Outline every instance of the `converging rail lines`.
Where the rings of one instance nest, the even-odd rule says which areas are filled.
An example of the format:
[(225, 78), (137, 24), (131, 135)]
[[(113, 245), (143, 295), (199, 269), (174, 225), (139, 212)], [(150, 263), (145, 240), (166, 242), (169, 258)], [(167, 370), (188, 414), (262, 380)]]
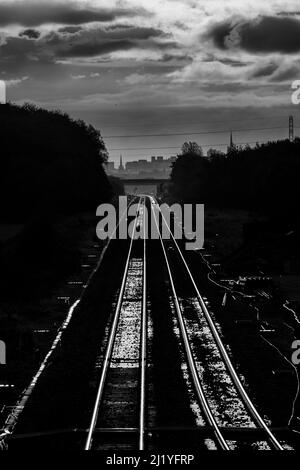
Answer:
[[(110, 325), (104, 356), (102, 360), (100, 377), (85, 445), (85, 450), (103, 448), (101, 444), (102, 436), (120, 434), (131, 436), (131, 442), (121, 449), (131, 449), (146, 450), (150, 444), (153, 431), (159, 432), (163, 429), (153, 429), (149, 424), (149, 404), (150, 361), (148, 357), (148, 327), (149, 323), (147, 301), (149, 283), (153, 282), (147, 270), (148, 244), (152, 242), (146, 238), (145, 231), (140, 229), (146, 222), (145, 204), (152, 211), (159, 234), (159, 243), (164, 266), (158, 265), (157, 270), (164, 270), (171, 295), (172, 307), (176, 314), (180, 338), (188, 373), (205, 425), (192, 427), (201, 442), (206, 436), (213, 440), (217, 448), (228, 451), (237, 448), (232, 444), (233, 440), (242, 442), (250, 436), (253, 441), (263, 441), (267, 449), (284, 450), (283, 444), (279, 441), (260, 415), (245, 389), (236, 371), (220, 336), (219, 331), (193, 276), (180, 246), (176, 240), (163, 214), (158, 219), (159, 207), (155, 198), (151, 196), (141, 196), (139, 202), (121, 285)], [(200, 374), (196, 348), (188, 327), (187, 315), (178, 291), (180, 287), (175, 270), (176, 266), (184, 273), (185, 283), (189, 284), (189, 290), (193, 291), (198, 307), (199, 321), (204, 322), (217, 350), (231, 386), (242, 405), (242, 409), (251, 427), (228, 426), (220, 424), (220, 417), (217, 416)], [(136, 269), (135, 273), (137, 281), (136, 315), (133, 329), (132, 319), (126, 323), (126, 311), (130, 314), (130, 307), (126, 285), (130, 283), (131, 269)], [(123, 336), (130, 342), (136, 341), (134, 357), (132, 351), (123, 345), (128, 356), (121, 359), (127, 363), (127, 372), (123, 371), (118, 351), (121, 347), (117, 338)], [(127, 396), (127, 405), (130, 409), (128, 421), (122, 416), (119, 423), (113, 410), (115, 403), (122, 404), (122, 390)], [(169, 240), (165, 240), (161, 235), (162, 227), (170, 232)], [(125, 381), (131, 390), (132, 396), (128, 399), (128, 389), (122, 388)], [(134, 236), (136, 231), (144, 234), (143, 238)], [(114, 395), (105, 390), (112, 390)], [(109, 415), (109, 420), (102, 417)], [(115, 360), (119, 357), (117, 367)], [(107, 412), (107, 407), (112, 409)]]

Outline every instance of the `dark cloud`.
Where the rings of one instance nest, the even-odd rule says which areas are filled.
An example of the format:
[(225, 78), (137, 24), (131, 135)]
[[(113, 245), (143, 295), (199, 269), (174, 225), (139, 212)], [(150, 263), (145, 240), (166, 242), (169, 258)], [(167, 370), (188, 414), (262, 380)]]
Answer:
[(256, 70), (253, 72), (252, 77), (255, 78), (264, 77), (272, 75), (278, 68), (278, 65), (274, 63), (270, 63), (260, 67)]
[(187, 54), (179, 54), (165, 53), (159, 61), (161, 62), (165, 62), (166, 63), (175, 61), (176, 62), (190, 62), (193, 60), (192, 57)]
[(70, 45), (69, 47), (59, 48), (56, 53), (56, 56), (61, 58), (74, 57), (92, 57), (105, 54), (110, 53), (117, 51), (126, 50), (132, 49), (136, 47), (135, 43), (129, 40), (117, 40), (113, 41), (102, 41), (98, 43), (86, 43)]
[(112, 39), (132, 39), (145, 40), (151, 38), (155, 38), (159, 37), (163, 38), (170, 36), (161, 30), (150, 27), (132, 27), (130, 28), (121, 29), (106, 31), (108, 30), (99, 30), (99, 35), (108, 36)]
[(292, 66), (287, 67), (282, 70), (278, 71), (277, 73), (272, 76), (272, 81), (278, 82), (291, 81), (295, 79), (299, 78), (300, 68), (294, 65), (290, 65)]
[(228, 58), (221, 58), (217, 59), (220, 63), (234, 67), (244, 67), (251, 64), (251, 62), (236, 60), (235, 60)]
[(162, 50), (167, 49), (170, 47), (176, 47), (175, 43), (162, 43), (154, 41), (136, 41), (125, 39), (119, 39), (121, 40), (106, 41), (102, 41), (98, 43), (80, 43), (62, 47), (58, 48), (55, 53), (56, 58), (88, 57), (93, 57), (124, 50), (137, 49), (154, 49)]
[(10, 2), (1, 2), (0, 7), (0, 26), (6, 26), (14, 24), (19, 24), (24, 26), (33, 27), (48, 23), (72, 25), (77, 25), (85, 23), (98, 22), (105, 22), (112, 21), (119, 17), (130, 16), (135, 16), (137, 13), (142, 14), (141, 9), (139, 12), (129, 9), (111, 9), (80, 7), (73, 1), (67, 2), (60, 2), (56, 0), (47, 3), (36, 0), (19, 1)]
[(37, 51), (37, 45), (38, 41), (31, 41), (26, 37), (7, 37), (4, 45), (0, 47), (1, 53), (0, 57), (1, 61), (8, 57), (13, 59), (19, 56), (23, 55), (24, 57), (28, 54), (31, 54)]
[(219, 57), (216, 55), (209, 53), (202, 59), (202, 62), (206, 62), (210, 63), (211, 62), (219, 62), (225, 65), (228, 65), (232, 67), (244, 67), (253, 63), (248, 61), (243, 61), (235, 59), (231, 59), (227, 57)]
[(12, 64), (19, 64), (20, 69), (34, 64), (53, 63), (60, 59), (84, 57), (94, 57), (112, 53), (118, 51), (134, 49), (149, 49), (165, 51), (178, 46), (167, 39), (169, 36), (159, 29), (142, 27), (135, 27), (113, 30), (109, 30), (102, 28), (65, 27), (42, 36), (35, 41), (29, 40), (29, 36), (34, 35), (33, 30), (25, 30), (18, 38), (12, 37), (7, 37), (4, 44), (1, 46), (0, 65), (12, 67)]
[(0, 68), (10, 72), (27, 73), (27, 68), (31, 63), (37, 65), (41, 63), (48, 62), (43, 51), (39, 45), (41, 41), (39, 39), (35, 40), (29, 40), (27, 36), (21, 37), (7, 37), (5, 43), (0, 48)]
[[(207, 37), (213, 40), (215, 46), (219, 48), (224, 50), (228, 48), (227, 47), (225, 43), (226, 38), (230, 35), (234, 27), (231, 22), (225, 22), (216, 24), (212, 27), (210, 29), (205, 35)], [(207, 61), (212, 61), (208, 59)]]
[(300, 20), (290, 17), (277, 17), (261, 16), (250, 22), (245, 20), (233, 21), (226, 21), (213, 26), (206, 36), (212, 39), (217, 47), (224, 50), (237, 47), (253, 53), (266, 53), (279, 52), (284, 54), (291, 53), (295, 53), (300, 51)]
[[(151, 38), (164, 38), (168, 36), (161, 30), (150, 27), (138, 27), (132, 26), (132, 27), (123, 29), (91, 28), (87, 29), (79, 28), (75, 31), (74, 27), (62, 28), (56, 32), (49, 33), (44, 39), (48, 45), (57, 45), (59, 44), (68, 46), (77, 45), (83, 43), (90, 43), (88, 44), (120, 40), (147, 40)], [(72, 38), (65, 37), (65, 33), (74, 33)]]
[(27, 29), (23, 31), (18, 35), (21, 37), (28, 37), (30, 39), (37, 39), (39, 38), (41, 33), (37, 30), (33, 29)]
[(44, 38), (45, 46), (51, 49), (56, 58), (77, 57), (92, 57), (114, 52), (120, 50), (127, 50), (135, 48), (143, 49), (145, 48), (158, 49), (162, 49), (170, 47), (171, 42), (160, 42), (161, 39), (164, 39), (169, 36), (159, 29), (142, 27), (133, 27), (122, 29), (102, 29), (98, 28), (82, 30), (72, 36), (71, 40), (63, 34), (55, 33), (51, 33)]

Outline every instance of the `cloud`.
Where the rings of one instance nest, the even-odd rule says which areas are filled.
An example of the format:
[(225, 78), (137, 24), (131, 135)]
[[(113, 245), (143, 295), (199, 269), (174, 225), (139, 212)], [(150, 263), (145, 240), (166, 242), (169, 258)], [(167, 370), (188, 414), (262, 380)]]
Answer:
[[(0, 65), (14, 64), (13, 69), (15, 71), (18, 63), (21, 68), (29, 64), (34, 65), (49, 63), (54, 63), (60, 60), (71, 59), (92, 58), (118, 52), (133, 50), (154, 50), (163, 51), (173, 49), (177, 46), (173, 41), (170, 41), (170, 35), (159, 29), (151, 27), (134, 27), (114, 30), (97, 27), (65, 27), (38, 37), (39, 32), (33, 29), (27, 29), (21, 32), (18, 37), (10, 36), (5, 36), (1, 46)], [(37, 36), (37, 40), (31, 40)]]
[(188, 63), (192, 61), (193, 60), (191, 56), (187, 54), (181, 54), (165, 53), (158, 61), (165, 63), (174, 62), (181, 62)]
[(67, 35), (56, 32), (51, 33), (44, 38), (45, 47), (52, 51), (56, 58), (64, 58), (93, 57), (119, 51), (124, 51), (136, 48), (141, 49), (149, 48), (152, 49), (162, 49), (170, 47), (177, 47), (171, 42), (166, 40), (170, 36), (161, 30), (151, 27), (138, 27), (134, 27), (114, 30), (109, 29), (97, 28), (83, 29), (72, 35), (72, 41)]
[(300, 16), (300, 12), (299, 10), (297, 11), (281, 11), (276, 14), (279, 16), (285, 16), (283, 17), (292, 16)]
[(143, 83), (148, 80), (149, 76), (136, 73), (134, 73), (127, 76), (124, 81), (128, 84), (130, 85), (134, 85), (138, 84)]
[(6, 80), (5, 82), (8, 87), (15, 86), (16, 86), (29, 79), (29, 77), (27, 76), (22, 76), (24, 77), (14, 79)]
[(278, 68), (278, 65), (275, 63), (270, 63), (257, 67), (252, 74), (252, 78), (256, 78), (265, 77), (272, 75)]
[(0, 26), (7, 26), (17, 24), (29, 27), (34, 27), (49, 23), (56, 24), (76, 25), (94, 22), (107, 22), (112, 21), (119, 17), (135, 16), (137, 13), (141, 14), (142, 10), (116, 8), (106, 9), (97, 7), (79, 6), (73, 1), (66, 2), (55, 0), (46, 2), (35, 0), (17, 1), (9, 2), (5, 1), (0, 3)]
[(1, 32), (0, 33), (0, 47), (6, 44), (7, 42), (7, 40), (6, 35)]
[(12, 64), (14, 69), (18, 67), (20, 68), (29, 61), (32, 60), (36, 61), (41, 60), (42, 52), (38, 45), (39, 45), (40, 41), (38, 40), (34, 41), (30, 40), (27, 36), (21, 37), (5, 37), (5, 43), (1, 46), (0, 63), (1, 67), (5, 64)]
[(27, 29), (19, 33), (19, 36), (22, 37), (26, 37), (30, 39), (37, 39), (39, 38), (41, 34), (38, 30), (32, 29)]
[(241, 80), (245, 80), (247, 71), (245, 67), (232, 67), (231, 65), (225, 64), (218, 60), (212, 60), (204, 62), (200, 59), (194, 61), (181, 70), (180, 69), (170, 74), (170, 77), (177, 83), (187, 83), (191, 84), (194, 83), (198, 86), (207, 82), (217, 84), (231, 81), (233, 83)]
[(83, 30), (84, 29), (80, 26), (66, 26), (58, 29), (58, 32), (64, 34), (75, 34)]
[(87, 75), (88, 74), (71, 74), (71, 78), (74, 80), (80, 80), (92, 78), (92, 79), (100, 77), (100, 73), (96, 72), (92, 72)]
[(228, 57), (225, 57), (221, 58), (217, 58), (218, 61), (225, 65), (229, 65), (232, 67), (246, 67), (246, 66), (251, 64), (251, 62), (244, 61), (236, 59), (229, 59)]
[(130, 29), (135, 27), (135, 25), (123, 23), (116, 23), (106, 26), (106, 30), (108, 31)]
[(86, 78), (86, 75), (82, 75), (84, 74), (80, 75), (71, 75), (71, 78), (75, 80), (81, 80)]
[[(243, 2), (239, 0), (173, 0), (0, 0), (0, 63), (0, 67), (4, 76), (18, 80), (14, 77), (30, 76), (30, 80), (11, 88), (11, 98), (16, 99), (31, 99), (57, 106), (80, 106), (85, 102), (87, 108), (106, 104), (130, 109), (133, 100), (139, 110), (143, 106), (183, 106), (194, 107), (197, 102), (208, 106), (223, 105), (238, 106), (247, 104), (255, 106), (259, 102), (264, 106), (287, 101), (287, 80), (297, 73), (297, 57), (282, 51), (298, 49), (299, 36), (298, 0), (286, 0), (283, 5), (278, 0)], [(290, 10), (289, 14), (280, 11)]]
[(290, 82), (300, 76), (300, 70), (299, 66), (294, 65), (290, 65), (290, 66), (283, 67), (275, 73), (272, 77), (272, 81), (279, 82), (283, 82), (287, 81)]
[(75, 57), (94, 57), (100, 55), (111, 53), (117, 51), (133, 49), (137, 45), (133, 42), (128, 40), (116, 40), (114, 41), (102, 41), (98, 43), (80, 43), (68, 46), (64, 46), (57, 49), (56, 56), (60, 58)]
[(224, 21), (213, 26), (208, 32), (206, 36), (214, 41), (215, 46), (222, 50), (239, 48), (252, 53), (276, 53), (288, 54), (300, 52), (300, 20), (292, 17), (260, 16), (250, 21), (243, 19)]

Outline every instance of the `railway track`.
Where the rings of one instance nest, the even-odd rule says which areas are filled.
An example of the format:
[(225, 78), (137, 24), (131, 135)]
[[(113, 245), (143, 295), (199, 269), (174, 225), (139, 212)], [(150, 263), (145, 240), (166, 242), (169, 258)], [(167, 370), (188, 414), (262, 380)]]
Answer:
[[(97, 394), (85, 446), (85, 451), (97, 447), (95, 436), (97, 435), (97, 427), (101, 421), (101, 408), (105, 399), (105, 387), (110, 386), (110, 389), (115, 389), (120, 387), (120, 383), (115, 384), (115, 370), (112, 364), (114, 349), (116, 345), (117, 334), (119, 327), (122, 342), (122, 325), (120, 321), (122, 310), (126, 309), (125, 303), (126, 287), (129, 278), (130, 268), (133, 268), (133, 260), (136, 230), (144, 223), (145, 213), (142, 212), (142, 200), (140, 199), (138, 205), (138, 209), (141, 213), (135, 220), (130, 244), (121, 285), (105, 352)], [(143, 244), (142, 265), (140, 269), (142, 277), (141, 283), (142, 291), (142, 297), (140, 303), (139, 315), (140, 323), (138, 327), (140, 334), (139, 354), (136, 360), (135, 367), (128, 367), (123, 369), (128, 373), (121, 374), (121, 380), (128, 384), (133, 385), (133, 397), (138, 403), (134, 408), (133, 413), (133, 423), (136, 427), (137, 420), (135, 419), (138, 413), (138, 427), (139, 431), (138, 446), (139, 450), (144, 450), (145, 420), (145, 393), (146, 367), (147, 315), (146, 292), (146, 240), (144, 237)], [(131, 336), (126, 340), (129, 344), (135, 339)], [(132, 274), (137, 279), (136, 272)], [(121, 403), (117, 402), (116, 407)], [(129, 419), (132, 418), (131, 412)]]
[[(182, 266), (182, 268), (189, 280), (199, 307), (198, 311), (201, 316), (201, 320), (205, 322), (210, 331), (215, 344), (219, 351), (229, 377), (236, 390), (237, 394), (243, 403), (245, 408), (244, 412), (247, 412), (256, 428), (262, 431), (261, 436), (265, 435), (265, 438), (271, 449), (284, 450), (284, 448), (266, 424), (263, 418), (261, 417), (246, 391), (234, 367), (221, 338), (216, 325), (198, 288), (180, 247), (173, 235), (171, 230), (163, 214), (162, 215), (163, 222), (167, 227), (170, 234), (171, 242)], [(195, 387), (203, 409), (209, 423), (212, 427), (217, 440), (220, 446), (224, 450), (230, 450), (230, 445), (227, 444), (226, 438), (222, 433), (221, 427), (217, 422), (213, 415), (211, 408), (200, 383), (189, 337), (184, 316), (184, 310), (178, 296), (175, 285), (174, 277), (172, 273), (171, 265), (164, 242), (160, 235), (160, 240), (167, 268), (172, 291), (173, 298), (184, 343), (185, 351), (187, 356)], [(152, 202), (156, 203), (153, 198)]]
[[(142, 226), (146, 226), (146, 206), (152, 211), (159, 236), (160, 255), (165, 265), (157, 268), (163, 269), (178, 330), (177, 336), (187, 376), (193, 390), (192, 394), (202, 418), (200, 426), (195, 414), (195, 423), (190, 429), (184, 422), (180, 432), (191, 431), (201, 443), (206, 439), (212, 440), (216, 449), (231, 450), (239, 448), (239, 442), (249, 442), (258, 448), (284, 450), (283, 446), (262, 418), (248, 395), (223, 343), (215, 321), (208, 309), (205, 300), (200, 293), (180, 247), (163, 215), (158, 219), (159, 210), (153, 197), (140, 197), (137, 213), (132, 232), (137, 235)], [(121, 285), (111, 319), (104, 352), (99, 361), (100, 378), (85, 445), (85, 450), (96, 449), (146, 450), (150, 448), (153, 433), (173, 432), (171, 427), (155, 426), (149, 416), (153, 411), (150, 406), (150, 389), (152, 360), (149, 354), (149, 310), (147, 306), (148, 291), (147, 242), (145, 232), (143, 238), (137, 241), (133, 235), (131, 239)], [(207, 382), (205, 374), (217, 356), (217, 375)], [(161, 235), (161, 223), (165, 225), (170, 234), (169, 240), (164, 240)], [(222, 400), (218, 394), (220, 390), (221, 377)], [(130, 292), (135, 292), (131, 299)], [(184, 293), (188, 292), (188, 300)]]

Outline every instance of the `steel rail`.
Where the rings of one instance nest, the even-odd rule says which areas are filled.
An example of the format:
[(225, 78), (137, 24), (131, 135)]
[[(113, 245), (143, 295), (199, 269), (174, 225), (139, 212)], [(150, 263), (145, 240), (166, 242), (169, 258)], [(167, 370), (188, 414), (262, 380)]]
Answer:
[(191, 347), (182, 313), (175, 287), (175, 286), (168, 258), (158, 225), (156, 215), (151, 203), (151, 211), (153, 212), (155, 223), (157, 228), (160, 241), (167, 269), (173, 296), (174, 305), (176, 311), (187, 359), (196, 392), (204, 413), (207, 419), (209, 424), (212, 428), (218, 442), (222, 450), (230, 450), (228, 445), (222, 434), (210, 408), (209, 404), (205, 396), (199, 377), (192, 352)]
[(66, 318), (58, 329), (57, 334), (50, 348), (32, 379), (29, 385), (25, 388), (13, 409), (13, 410), (8, 416), (3, 427), (0, 431), (0, 444), (4, 439), (12, 437), (14, 429), (20, 416), (32, 394), (41, 375), (47, 367), (50, 358), (55, 350), (61, 339), (64, 331), (68, 327), (73, 315), (73, 312), (80, 302), (85, 292), (93, 277), (99, 268), (110, 243), (112, 238), (126, 214), (129, 208), (137, 197), (134, 197), (127, 206), (123, 213), (120, 216), (119, 222), (113, 233), (112, 233), (102, 251), (96, 266), (88, 278), (79, 298), (71, 305)]
[[(108, 369), (110, 365), (113, 348), (115, 341), (116, 333), (120, 315), (121, 308), (123, 300), (124, 293), (128, 272), (134, 237), (133, 235), (135, 234), (137, 223), (137, 217), (136, 217), (134, 225), (131, 239), (126, 262), (120, 290), (119, 294), (116, 308), (114, 318), (110, 332), (109, 338), (107, 346), (100, 379), (96, 398), (93, 410), (92, 417), (89, 428), (88, 434), (85, 445), (85, 450), (89, 450), (91, 449), (94, 431), (96, 427), (97, 421), (106, 381)], [(141, 199), (140, 197), (138, 206), (137, 215), (139, 212), (139, 208), (141, 204)]]
[(141, 323), (141, 331), (140, 348), (141, 352), (140, 359), (141, 370), (140, 381), (140, 400), (139, 423), (139, 450), (145, 450), (145, 416), (146, 388), (146, 380), (147, 358), (147, 291), (146, 268), (146, 205), (145, 207), (146, 198), (144, 199), (143, 218), (143, 236), (144, 234), (143, 243), (143, 287), (142, 300)]
[[(256, 409), (240, 380), (231, 361), (212, 318), (200, 293), (196, 283), (190, 270), (183, 254), (162, 212), (159, 208), (165, 223), (170, 233), (172, 239), (180, 256), (183, 263), (192, 283), (196, 293), (198, 301), (211, 330), (220, 352), (226, 365), (232, 379), (247, 409), (258, 426), (266, 432), (269, 441), (276, 450), (284, 450), (284, 449), (267, 425)], [(151, 199), (157, 204), (155, 198)]]

